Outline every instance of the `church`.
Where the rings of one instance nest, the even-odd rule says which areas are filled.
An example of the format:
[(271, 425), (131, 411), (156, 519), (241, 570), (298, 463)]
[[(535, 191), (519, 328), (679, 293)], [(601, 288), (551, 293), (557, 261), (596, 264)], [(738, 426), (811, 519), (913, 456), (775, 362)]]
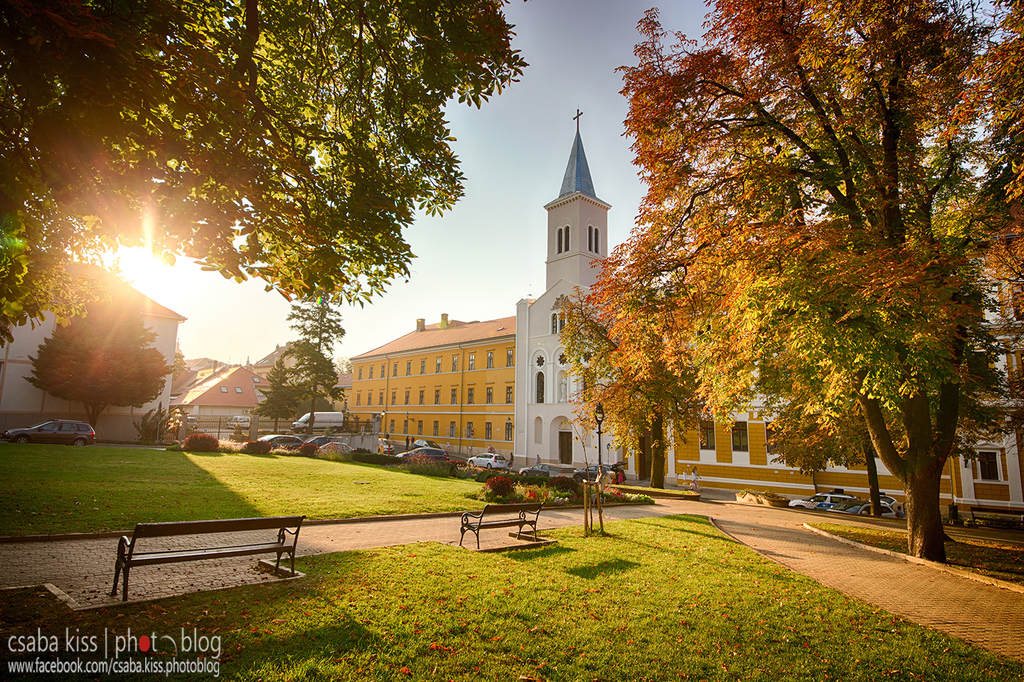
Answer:
[[(513, 458), (514, 469), (539, 461), (574, 468), (597, 462), (597, 433), (580, 431), (574, 423), (572, 397), (578, 389), (561, 351), (560, 333), (566, 321), (558, 314), (558, 299), (594, 285), (608, 251), (608, 216), (611, 206), (598, 197), (577, 125), (562, 182), (554, 199), (547, 203), (546, 290), (539, 298), (518, 300), (513, 314), (491, 320), (464, 322), (444, 316), (435, 324), (417, 318), (414, 331), (353, 358), (353, 383), (347, 405), (353, 417), (376, 424), (381, 436), (397, 441), (427, 439), (465, 457), (492, 449)], [(669, 434), (665, 470), (666, 481), (683, 483), (696, 469), (703, 484), (709, 487), (760, 490), (800, 496), (839, 488), (850, 494), (865, 497), (868, 489), (866, 467), (832, 467), (825, 471), (806, 474), (776, 461), (769, 421), (757, 403), (748, 410)], [(1024, 508), (1024, 475), (1012, 436), (1003, 442), (978, 443), (976, 460), (950, 459), (940, 485), (944, 504), (954, 500), (965, 507)], [(604, 438), (603, 462), (626, 461), (629, 478), (649, 479), (651, 462), (646, 441), (635, 453), (617, 450), (610, 434)], [(881, 491), (902, 499), (902, 484), (877, 460)]]

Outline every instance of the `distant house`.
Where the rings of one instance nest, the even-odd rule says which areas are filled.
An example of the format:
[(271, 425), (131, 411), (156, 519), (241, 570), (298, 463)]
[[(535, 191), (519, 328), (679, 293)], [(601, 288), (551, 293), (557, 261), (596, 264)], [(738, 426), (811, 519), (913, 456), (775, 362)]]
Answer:
[(347, 411), (347, 407), (348, 397), (351, 391), (353, 384), (353, 374), (350, 372), (339, 373), (337, 382), (335, 388), (343, 390), (344, 392), (343, 396), (331, 404), (336, 411)]
[(182, 395), (175, 399), (173, 406), (188, 415), (198, 417), (211, 417), (243, 415), (249, 414), (262, 400), (262, 395), (258, 390), (266, 381), (248, 368), (240, 366), (224, 366), (218, 371), (192, 386)]
[[(54, 332), (55, 319), (49, 315), (34, 327), (28, 324), (13, 329), (13, 340), (8, 344), (0, 345), (0, 430), (28, 426), (53, 418), (86, 419), (82, 404), (55, 397), (30, 384), (25, 378), (33, 373), (30, 356), (34, 356), (42, 342)], [(163, 355), (168, 367), (173, 364), (178, 327), (186, 318), (150, 299), (128, 285), (104, 273), (89, 275), (102, 277), (110, 290), (111, 304), (127, 310), (134, 308), (140, 310), (144, 324), (155, 336), (152, 345)], [(99, 440), (134, 441), (138, 436), (134, 423), (149, 410), (170, 405), (171, 384), (170, 375), (157, 399), (139, 408), (123, 406), (110, 406), (101, 414), (98, 424), (93, 424)]]
[(283, 345), (277, 345), (272, 352), (255, 362), (246, 366), (258, 376), (265, 381), (269, 373), (279, 358), (284, 356), (284, 363), (286, 367), (291, 368), (294, 364), (294, 359), (287, 355), (291, 347), (293, 342), (288, 342)]

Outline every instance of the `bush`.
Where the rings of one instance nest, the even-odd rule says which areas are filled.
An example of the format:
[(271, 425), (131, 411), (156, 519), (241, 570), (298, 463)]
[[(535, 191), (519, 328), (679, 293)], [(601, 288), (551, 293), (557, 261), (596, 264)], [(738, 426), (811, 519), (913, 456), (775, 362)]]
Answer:
[(178, 443), (174, 443), (170, 445), (168, 445), (165, 449), (168, 451), (181, 451), (181, 445)]
[(554, 489), (559, 491), (568, 492), (574, 495), (578, 495), (582, 493), (582, 487), (580, 482), (573, 478), (564, 476), (560, 476), (549, 479), (548, 485)]
[(356, 449), (352, 454), (353, 461), (370, 464), (385, 465), (394, 465), (402, 463), (400, 459), (394, 456), (375, 453), (360, 449)]
[(306, 457), (315, 457), (318, 450), (318, 446), (312, 443), (303, 443), (298, 449), (298, 455)]
[(497, 475), (489, 478), (484, 482), (485, 493), (490, 493), (497, 498), (504, 498), (508, 497), (514, 493), (514, 483), (509, 477), (502, 475)]
[(197, 433), (187, 436), (182, 445), (182, 450), (194, 452), (217, 452), (219, 447), (219, 442), (217, 438), (212, 435), (204, 433)]
[(249, 440), (242, 447), (241, 452), (248, 454), (268, 454), (271, 449), (271, 444), (269, 441)]
[(425, 457), (411, 457), (402, 460), (402, 468), (412, 473), (424, 475), (443, 477), (453, 476), (456, 466), (453, 462), (445, 462)]

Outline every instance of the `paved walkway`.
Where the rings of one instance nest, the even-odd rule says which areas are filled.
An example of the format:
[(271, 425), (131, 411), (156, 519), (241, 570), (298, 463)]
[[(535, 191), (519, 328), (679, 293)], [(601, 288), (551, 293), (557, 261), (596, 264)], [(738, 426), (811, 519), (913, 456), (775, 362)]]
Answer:
[[(712, 500), (699, 502), (660, 500), (657, 505), (609, 508), (605, 517), (612, 520), (681, 513), (709, 515), (724, 531), (766, 556), (835, 589), (926, 626), (933, 627), (1003, 655), (1024, 661), (1024, 595), (888, 556), (855, 548), (809, 532), (801, 526), (804, 522), (832, 520), (821, 514)], [(116, 544), (113, 539), (0, 544), (0, 557), (6, 569), (0, 577), (0, 587), (48, 582), (56, 584), (83, 607), (117, 603), (109, 594)], [(365, 522), (305, 527), (299, 539), (303, 555), (429, 541), (458, 544), (459, 518), (447, 518)], [(137, 568), (131, 579), (131, 595), (165, 596), (274, 579), (253, 569), (252, 558)], [(541, 527), (552, 528), (581, 524), (582, 511), (576, 510), (545, 511)], [(491, 533), (488, 541), (504, 543), (503, 535)]]

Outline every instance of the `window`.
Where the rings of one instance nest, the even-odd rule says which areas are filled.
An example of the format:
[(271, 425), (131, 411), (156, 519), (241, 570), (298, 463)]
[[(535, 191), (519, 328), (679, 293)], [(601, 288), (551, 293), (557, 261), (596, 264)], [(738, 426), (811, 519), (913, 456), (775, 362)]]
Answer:
[(979, 473), (980, 480), (985, 480), (996, 481), (1000, 480), (998, 468), (998, 453), (993, 451), (978, 451)]
[(514, 394), (514, 389), (513, 385), (507, 385), (505, 393), (505, 403), (510, 404), (513, 402)]
[(1010, 298), (1013, 317), (1016, 320), (1024, 319), (1024, 286), (1020, 283), (1012, 283), (1010, 286)]
[(235, 392), (236, 394), (240, 394), (243, 393), (243, 389), (240, 387), (235, 387)]
[(368, 391), (367, 400), (367, 405), (372, 405), (373, 403), (372, 396), (372, 392)]
[(544, 403), (544, 376), (543, 372), (536, 372), (536, 403)]
[(485, 404), (493, 404), (493, 387), (486, 387), (485, 394)]
[(261, 379), (259, 376), (254, 376), (253, 378), (253, 382), (256, 383), (260, 383)]
[(452, 388), (450, 396), (450, 404), (454, 405), (458, 403), (458, 388)]
[(588, 226), (588, 250), (594, 251), (593, 242), (593, 236), (594, 230), (593, 226)]
[(562, 240), (562, 231), (560, 227), (557, 231), (557, 246), (556, 253), (560, 253), (563, 251)]
[(537, 367), (543, 367), (545, 363), (543, 356), (538, 356), (536, 359), (536, 363)]
[(467, 390), (466, 400), (467, 404), (474, 404), (474, 388), (470, 386)]
[(424, 390), (420, 390), (418, 396), (418, 404), (423, 406), (424, 402)]
[(369, 379), (373, 379), (374, 375), (374, 370), (373, 366), (369, 366), (368, 371), (368, 377)]
[(456, 422), (451, 420), (449, 427), (449, 437), (454, 438), (457, 434)]
[(355, 403), (357, 406), (361, 404), (361, 393), (357, 393), (356, 395), (356, 399)]
[(407, 405), (409, 404), (410, 395), (410, 391), (406, 390), (404, 394), (404, 404)]
[(420, 420), (417, 423), (417, 435), (422, 435), (423, 433), (423, 422), (424, 421)]
[(66, 422), (60, 424), (59, 430), (62, 432), (77, 432), (77, 425), (74, 423)]
[(439, 389), (435, 389), (434, 394), (434, 405), (438, 405), (440, 401), (440, 391)]
[(551, 334), (558, 334), (558, 317), (557, 313), (552, 313), (551, 318)]
[(442, 357), (437, 357), (436, 360), (435, 373), (441, 373), (442, 369)]
[[(380, 374), (380, 378), (385, 378), (385, 371), (386, 367), (385, 363), (381, 363)], [(372, 379), (372, 374), (371, 377)]]
[(362, 379), (363, 369), (361, 365), (358, 369), (357, 377), (360, 381)]
[(559, 332), (563, 330), (565, 325), (565, 313), (559, 313), (558, 318), (558, 328)]
[(403, 433), (409, 434), (409, 420), (404, 418), (403, 423)]
[(715, 425), (713, 421), (705, 421), (701, 420), (699, 424), (699, 445), (700, 449), (712, 450), (715, 449)]
[(439, 421), (435, 420), (433, 421), (432, 430), (432, 435), (436, 437), (437, 436), (439, 435)]
[(741, 452), (749, 450), (748, 440), (747, 423), (745, 422), (735, 422), (732, 431), (732, 450)]
[(398, 363), (394, 361), (393, 366), (392, 373), (392, 377), (396, 377), (398, 374)]
[(491, 422), (485, 422), (485, 431), (484, 436), (486, 440), (492, 440), (492, 426)]
[(493, 351), (487, 351), (486, 358), (486, 368), (490, 369), (494, 367), (494, 355)]
[(506, 357), (506, 367), (512, 367), (514, 364), (514, 353), (513, 348), (507, 348)]
[(513, 425), (510, 420), (506, 421), (505, 428), (505, 441), (513, 441)]
[(594, 236), (593, 251), (596, 253), (600, 253), (600, 233), (599, 228), (594, 227)]
[(384, 392), (380, 390), (378, 400), (378, 404), (383, 406), (385, 404), (384, 401)]
[(420, 375), (425, 374), (426, 359), (421, 359), (420, 364)]
[(768, 454), (779, 454), (779, 441), (775, 425), (770, 422), (765, 422), (766, 436), (766, 449)]
[(475, 368), (475, 354), (470, 354), (468, 358), (468, 370), (474, 370)]
[(389, 431), (392, 433), (396, 432), (395, 431), (395, 420), (391, 418), (390, 422), (390, 426)]
[(411, 365), (412, 365), (411, 361), (407, 361), (405, 371), (405, 375), (410, 377), (411, 373)]
[(396, 398), (397, 392), (393, 390), (391, 397), (391, 405), (395, 405), (396, 403)]
[(465, 438), (474, 438), (474, 430), (472, 422), (467, 422), (465, 426)]
[(453, 372), (457, 372), (458, 370), (458, 356), (453, 354), (452, 358), (451, 367), (451, 371)]
[(228, 393), (228, 388), (224, 386), (221, 386), (220, 388), (220, 392), (224, 393)]

